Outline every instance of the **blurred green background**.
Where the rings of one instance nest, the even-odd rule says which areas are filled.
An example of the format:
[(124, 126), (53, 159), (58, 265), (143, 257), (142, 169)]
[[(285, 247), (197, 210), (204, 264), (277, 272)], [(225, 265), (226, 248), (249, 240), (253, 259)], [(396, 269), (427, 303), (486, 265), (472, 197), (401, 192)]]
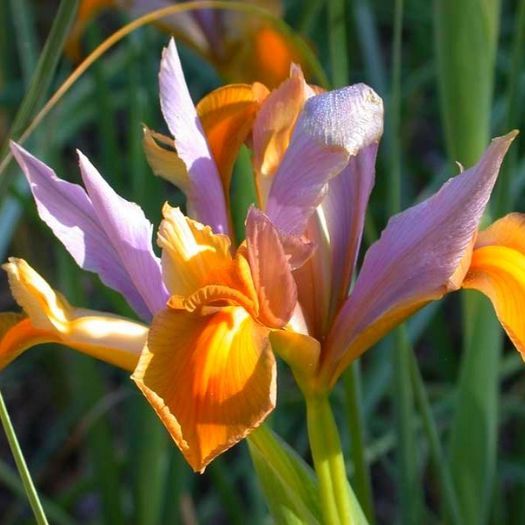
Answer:
[[(391, 213), (429, 194), (457, 170), (455, 159), (468, 166), (476, 162), (491, 137), (524, 126), (525, 60), (525, 1), (453, 0), (289, 0), (284, 2), (285, 20), (313, 49), (333, 86), (366, 81), (386, 100), (386, 125), (367, 225), (365, 245), (373, 241)], [(422, 413), (415, 375), (410, 373), (411, 346), (415, 350), (443, 453), (464, 523), (525, 524), (525, 375), (521, 358), (502, 337), (489, 305), (475, 295), (456, 294), (423, 310), (398, 334), (384, 340), (361, 359), (360, 402), (365, 430), (366, 459), (370, 467), (376, 523), (454, 523), (446, 506), (435, 454)], [(0, 387), (51, 524), (122, 524), (271, 523), (245, 444), (241, 443), (212, 463), (203, 476), (193, 474), (150, 409), (125, 374), (68, 350), (47, 345), (29, 352), (0, 374)], [(145, 27), (131, 34), (89, 69), (31, 136), (25, 146), (70, 181), (79, 181), (74, 148), (82, 149), (121, 195), (140, 204), (154, 225), (158, 225), (162, 203), (184, 204), (178, 191), (153, 175), (142, 154), (142, 125), (165, 132), (158, 100), (157, 76), (161, 51), (169, 36), (155, 27)], [(55, 46), (50, 52), (44, 73), (36, 66), (60, 6), (57, 0), (0, 0), (0, 140), (19, 134), (76, 65)], [(12, 163), (0, 178), (0, 258), (23, 257), (74, 304), (134, 316), (122, 299), (101, 285), (97, 277), (80, 270), (39, 218), (18, 168)], [(303, 401), (286, 367), (280, 367), (278, 407), (270, 419), (273, 429), (309, 460)], [(7, 525), (34, 522), (3, 434), (0, 438), (0, 523)], [(525, 162), (523, 141), (519, 136), (506, 162), (490, 208), (492, 219), (512, 210), (524, 211)], [(213, 68), (188, 48), (180, 46), (182, 63), (194, 102), (223, 82)], [(130, 19), (124, 11), (106, 10), (89, 23), (81, 44), (87, 52)], [(332, 396), (347, 451), (353, 446), (348, 429), (348, 381), (342, 381)], [(14, 120), (36, 74), (42, 74), (24, 120)], [(247, 163), (238, 162), (233, 191), (242, 202)], [(3, 276), (0, 281), (0, 311), (16, 309)], [(351, 453), (347, 453), (348, 471), (352, 475)]]

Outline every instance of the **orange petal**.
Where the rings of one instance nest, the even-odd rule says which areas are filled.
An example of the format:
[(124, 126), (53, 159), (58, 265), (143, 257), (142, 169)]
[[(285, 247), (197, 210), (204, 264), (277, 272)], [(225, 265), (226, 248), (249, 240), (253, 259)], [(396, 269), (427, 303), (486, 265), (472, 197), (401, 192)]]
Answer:
[(148, 328), (142, 324), (131, 321), (125, 318), (93, 311), (74, 308), (61, 296), (54, 291), (41, 276), (34, 271), (24, 260), (11, 258), (9, 263), (3, 266), (7, 272), (10, 286), (15, 299), (29, 317), (28, 319), (18, 319), (11, 314), (3, 314), (0, 326), (0, 368), (4, 367), (24, 351), (34, 345), (51, 342), (62, 344), (127, 370), (133, 370), (147, 338)]
[(165, 310), (154, 318), (147, 346), (132, 377), (156, 411), (194, 471), (203, 471), (207, 464), (218, 455), (235, 444), (261, 423), (275, 405), (275, 362), (267, 341), (267, 330), (255, 322), (241, 307), (229, 307), (208, 315), (200, 316), (183, 311)]
[(251, 131), (253, 122), (262, 102), (269, 92), (263, 85), (259, 84), (250, 85), (246, 84), (233, 84), (218, 88), (203, 98), (197, 105), (197, 111), (211, 150), (221, 176), (226, 197), (229, 193), (233, 166), (241, 146)]
[[(245, 17), (237, 20), (243, 25), (237, 30), (243, 37), (235, 45), (231, 45), (229, 49), (232, 50), (227, 60), (218, 60), (216, 66), (222, 74), (228, 78), (250, 82), (259, 81), (271, 88), (275, 88), (288, 77), (291, 63), (301, 64), (304, 62), (298, 47), (295, 42), (293, 37), (285, 34), (268, 23), (260, 22), (249, 24)], [(267, 1), (263, 7), (267, 8)]]
[(257, 79), (270, 87), (278, 86), (287, 76), (292, 63), (301, 64), (301, 57), (292, 39), (288, 36), (270, 26), (266, 26), (261, 28), (254, 36), (254, 57), (252, 58), (258, 69)]
[(175, 144), (173, 139), (144, 127), (143, 145), (146, 157), (149, 164), (154, 173), (175, 185), (187, 195), (190, 183), (187, 169), (183, 161), (179, 157), (174, 149)]
[(291, 272), (291, 268), (280, 239), (279, 234), (271, 222), (263, 213), (252, 207), (249, 211), (246, 223), (247, 251), (254, 284), (257, 291), (259, 302), (259, 320), (268, 327), (279, 328), (283, 327), (290, 319), (297, 303), (297, 291), (296, 284)]
[(270, 94), (263, 104), (255, 120), (253, 132), (254, 167), (257, 187), (261, 204), (264, 207), (271, 182), (271, 178), (276, 171), (289, 144), (294, 126), (307, 98), (308, 90), (301, 68), (293, 67), (289, 78)]
[(499, 220), (486, 230), (480, 233), (473, 253), (470, 267), (463, 284), (464, 288), (477, 290), (485, 294), (491, 301), (495, 309), (497, 316), (512, 342), (525, 360), (525, 319), (524, 315), (525, 301), (525, 215), (513, 213)]
[(159, 228), (158, 242), (162, 250), (162, 265), (164, 280), (168, 289), (172, 295), (186, 297), (192, 296), (202, 288), (211, 285), (227, 287), (238, 291), (246, 296), (246, 302), (254, 305), (258, 302), (247, 260), (240, 253), (234, 260), (230, 251), (230, 239), (224, 234), (214, 234), (210, 228), (188, 218), (183, 215), (179, 209), (173, 208), (166, 204), (163, 209), (164, 219)]

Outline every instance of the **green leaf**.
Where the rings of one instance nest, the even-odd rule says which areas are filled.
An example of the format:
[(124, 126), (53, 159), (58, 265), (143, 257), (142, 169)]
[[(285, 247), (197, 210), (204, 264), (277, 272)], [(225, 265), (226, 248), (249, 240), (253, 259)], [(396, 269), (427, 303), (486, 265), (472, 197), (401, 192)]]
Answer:
[[(479, 297), (470, 294), (464, 302), (464, 350), (457, 393), (456, 410), (451, 427), (450, 468), (463, 522), (467, 525), (479, 525), (487, 522), (494, 482), (498, 417), (497, 413), (501, 340), (501, 332), (490, 305)], [(441, 94), (441, 107), (450, 159), (459, 161), (468, 166), (475, 164), (488, 144), (490, 135), (490, 120), (499, 20), (500, 0), (466, 0), (459, 2), (455, 0), (437, 0), (435, 14), (436, 44)]]
[[(69, 32), (77, 11), (79, 0), (62, 0), (46, 43), (37, 63), (29, 88), (19, 108), (5, 142), (0, 152), (0, 159), (4, 158), (8, 150), (8, 138), (16, 139), (34, 115), (46, 94), (51, 82), (61, 55), (65, 40)], [(8, 189), (10, 180), (10, 171), (6, 173), (0, 180), (0, 196)], [(22, 10), (22, 4), (17, 8)]]
[(293, 449), (274, 433), (263, 425), (250, 434), (248, 440), (249, 450), (271, 513), (277, 523), (290, 524), (316, 524), (321, 523), (317, 484), (313, 471), (297, 454)]

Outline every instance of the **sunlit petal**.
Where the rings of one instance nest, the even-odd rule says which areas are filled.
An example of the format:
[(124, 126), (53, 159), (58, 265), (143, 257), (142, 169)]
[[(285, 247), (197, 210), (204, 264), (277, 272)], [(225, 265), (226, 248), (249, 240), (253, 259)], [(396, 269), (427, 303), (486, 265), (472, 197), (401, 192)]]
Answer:
[(167, 310), (157, 315), (154, 320), (147, 346), (132, 377), (166, 426), (171, 435), (194, 470), (202, 471), (213, 458), (239, 441), (263, 421), (275, 405), (275, 362), (267, 340), (267, 330), (253, 321), (242, 308), (230, 307), (209, 315), (200, 316), (183, 311)]
[(523, 307), (525, 303), (525, 215), (513, 213), (499, 220), (486, 230), (480, 233), (472, 257), (471, 264), (463, 284), (464, 288), (477, 290), (485, 294), (491, 300), (499, 320), (517, 349), (525, 360), (525, 317)]
[(255, 287), (257, 291), (259, 302), (259, 320), (266, 326), (278, 328), (283, 327), (289, 320), (294, 310), (297, 300), (297, 291), (296, 284), (292, 275), (290, 265), (277, 231), (270, 221), (263, 213), (252, 207), (249, 211), (246, 223), (246, 233), (248, 257)]
[(261, 83), (252, 85), (244, 84), (234, 84), (221, 87), (215, 90), (203, 98), (197, 105), (196, 109), (213, 156), (222, 179), (224, 190), (228, 201), (233, 165), (238, 155), (239, 150), (251, 131), (254, 120), (263, 100), (268, 95), (268, 90)]
[(270, 191), (266, 212), (274, 224), (285, 233), (301, 234), (304, 230), (308, 220), (325, 195), (328, 181), (338, 175), (352, 157), (356, 155), (364, 148), (379, 141), (383, 130), (383, 107), (381, 98), (370, 88), (363, 83), (314, 96), (307, 101), (295, 127), (290, 144), (274, 178)]
[(52, 342), (61, 344), (130, 371), (134, 369), (147, 337), (148, 327), (119, 316), (75, 308), (68, 304), (66, 300), (52, 289), (44, 279), (23, 260), (11, 258), (8, 263), (3, 266), (7, 273), (12, 294), (17, 302), (27, 314), (28, 318), (3, 317), (0, 347), (0, 369), (6, 366), (26, 349), (41, 343)]
[(285, 153), (298, 117), (307, 98), (312, 95), (304, 79), (301, 69), (293, 66), (289, 79), (285, 80), (279, 87), (272, 92), (264, 102), (255, 120), (253, 127), (253, 149), (254, 155), (253, 162), (261, 208), (265, 206), (272, 179)]
[(190, 214), (199, 221), (210, 226), (218, 233), (228, 233), (229, 228), (225, 197), (219, 173), (207, 142), (199, 119), (188, 90), (173, 38), (163, 52), (159, 77), (161, 109), (169, 129), (175, 140), (175, 144), (178, 155), (185, 164), (189, 174), (191, 182), (187, 195)]
[(13, 142), (11, 148), (30, 185), (40, 217), (64, 245), (80, 267), (97, 273), (105, 284), (121, 293), (144, 319), (149, 319), (155, 311), (164, 306), (167, 296), (161, 276), (159, 260), (152, 251), (152, 226), (138, 206), (121, 198), (111, 189), (85, 157), (80, 156), (82, 174), (90, 195), (81, 186), (59, 179), (50, 168)]
[(184, 163), (178, 156), (174, 149), (174, 141), (168, 137), (144, 127), (143, 145), (147, 160), (154, 173), (158, 176), (163, 178), (173, 184), (186, 194), (188, 193), (190, 186), (190, 182), (187, 169)]
[(228, 287), (244, 295), (256, 309), (257, 298), (252, 279), (248, 262), (242, 254), (232, 257), (230, 250), (230, 240), (226, 235), (213, 233), (210, 227), (203, 225), (184, 216), (178, 208), (173, 208), (166, 204), (163, 209), (164, 219), (159, 227), (158, 240), (159, 245), (162, 249), (162, 267), (164, 279), (171, 295), (187, 297), (194, 294), (204, 287), (210, 285), (218, 285)]
[(461, 173), (449, 181), (433, 197), (391, 218), (380, 239), (367, 251), (362, 268), (350, 297), (345, 303), (333, 325), (323, 357), (323, 372), (325, 380), (333, 382), (345, 367), (394, 326), (429, 301), (439, 298), (446, 292), (458, 288), (455, 272), (469, 249), (496, 179), (502, 160), (516, 133), (512, 132), (493, 141), (477, 165)]

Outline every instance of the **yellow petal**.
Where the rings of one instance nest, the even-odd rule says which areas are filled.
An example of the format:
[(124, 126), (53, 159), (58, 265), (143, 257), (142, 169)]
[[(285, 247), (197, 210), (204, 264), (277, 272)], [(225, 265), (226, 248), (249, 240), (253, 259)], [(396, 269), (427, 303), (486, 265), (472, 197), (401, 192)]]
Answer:
[(251, 131), (253, 122), (262, 102), (268, 94), (268, 90), (261, 84), (257, 83), (253, 85), (245, 84), (234, 84), (221, 87), (215, 90), (203, 98), (197, 105), (197, 111), (211, 150), (221, 176), (226, 197), (229, 196), (231, 178), (233, 166), (241, 146)]
[(158, 314), (154, 319), (147, 346), (132, 377), (158, 414), (194, 471), (202, 471), (212, 459), (239, 441), (262, 422), (275, 405), (275, 361), (269, 348), (266, 329), (253, 321), (243, 308), (229, 306), (209, 315), (197, 315), (184, 311), (166, 310)]
[(187, 169), (184, 163), (173, 149), (175, 145), (173, 139), (144, 127), (143, 146), (147, 160), (154, 173), (175, 185), (187, 195), (190, 183)]
[(24, 310), (28, 317), (15, 323), (13, 319), (3, 318), (4, 324), (0, 346), (0, 368), (5, 366), (24, 351), (34, 345), (46, 342), (59, 343), (130, 371), (134, 369), (147, 338), (148, 328), (143, 325), (118, 316), (73, 307), (59, 294), (54, 291), (43, 278), (22, 259), (10, 258), (8, 263), (3, 266), (7, 273), (11, 290), (16, 301)]
[(512, 342), (525, 360), (525, 318), (524, 314), (525, 304), (525, 215), (514, 213), (499, 220), (486, 230), (479, 234), (469, 270), (463, 284), (464, 288), (477, 290), (485, 294), (491, 301), (495, 309), (497, 316)]
[(245, 295), (250, 303), (257, 304), (256, 294), (247, 260), (240, 252), (234, 259), (230, 251), (230, 239), (224, 234), (214, 234), (210, 228), (188, 218), (183, 215), (178, 208), (173, 208), (166, 204), (163, 209), (164, 219), (159, 228), (158, 242), (162, 250), (162, 265), (164, 280), (171, 294), (175, 296), (190, 297), (205, 286), (216, 285), (232, 288)]

